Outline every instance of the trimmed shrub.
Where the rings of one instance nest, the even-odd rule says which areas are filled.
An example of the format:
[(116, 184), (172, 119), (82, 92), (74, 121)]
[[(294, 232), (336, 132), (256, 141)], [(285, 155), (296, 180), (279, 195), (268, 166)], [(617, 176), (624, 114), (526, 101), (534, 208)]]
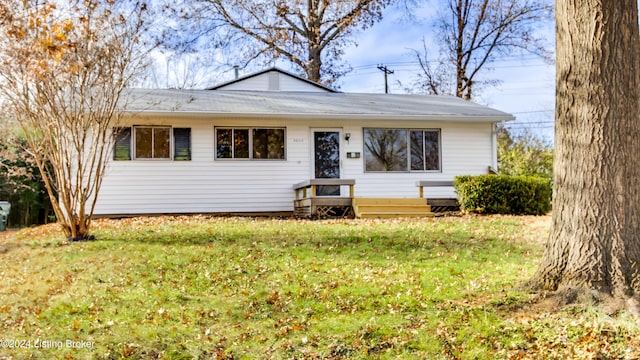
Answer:
[(551, 209), (551, 196), (552, 192), (550, 180), (538, 177), (526, 176), (486, 175), (478, 176), (456, 176), (453, 184), (462, 210), (474, 213), (495, 214), (534, 215), (540, 215), (548, 213)]

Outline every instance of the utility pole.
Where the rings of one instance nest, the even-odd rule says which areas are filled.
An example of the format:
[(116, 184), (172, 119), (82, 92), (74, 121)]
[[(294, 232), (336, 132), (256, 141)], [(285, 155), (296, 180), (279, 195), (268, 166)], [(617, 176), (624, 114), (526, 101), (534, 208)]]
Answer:
[(386, 65), (378, 65), (377, 68), (382, 71), (384, 72), (385, 90), (385, 94), (388, 94), (389, 90), (388, 83), (388, 76), (389, 74), (393, 74), (394, 72), (393, 70), (389, 70)]

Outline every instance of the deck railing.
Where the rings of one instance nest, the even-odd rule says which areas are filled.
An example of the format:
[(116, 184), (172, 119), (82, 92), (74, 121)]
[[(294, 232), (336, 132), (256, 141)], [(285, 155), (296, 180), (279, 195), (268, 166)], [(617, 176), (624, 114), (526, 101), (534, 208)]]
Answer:
[[(353, 213), (352, 204), (354, 193), (355, 179), (310, 179), (293, 185), (293, 190), (295, 191), (294, 212), (295, 216), (318, 217), (352, 217)], [(335, 196), (317, 195), (318, 186), (349, 186), (348, 196)], [(344, 193), (341, 190), (340, 194)]]
[(419, 190), (419, 197), (422, 198), (424, 197), (424, 188), (427, 187), (452, 187), (454, 182), (450, 181), (417, 181), (415, 186), (418, 186)]
[[(317, 186), (349, 186), (349, 197), (352, 198), (354, 197), (354, 193), (355, 179), (310, 179), (293, 185), (293, 189), (295, 190), (296, 194), (296, 200), (300, 200), (306, 198), (317, 198)], [(321, 197), (327, 197), (326, 195)]]

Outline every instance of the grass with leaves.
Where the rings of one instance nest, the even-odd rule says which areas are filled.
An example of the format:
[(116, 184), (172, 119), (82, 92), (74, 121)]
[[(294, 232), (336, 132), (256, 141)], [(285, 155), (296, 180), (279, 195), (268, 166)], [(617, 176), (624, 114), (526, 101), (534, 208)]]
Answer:
[(540, 296), (519, 290), (518, 286), (532, 275), (548, 234), (549, 217), (463, 217), (420, 220), (339, 220), (311, 221), (287, 219), (215, 218), (194, 216), (99, 220), (94, 224), (96, 241), (67, 244), (54, 225), (28, 229), (0, 238), (0, 359), (88, 359), (212, 359), (340, 359), (344, 358), (435, 359), (623, 359), (640, 357), (640, 330), (634, 319), (624, 312), (607, 313), (595, 306), (575, 306), (556, 311), (535, 304)]

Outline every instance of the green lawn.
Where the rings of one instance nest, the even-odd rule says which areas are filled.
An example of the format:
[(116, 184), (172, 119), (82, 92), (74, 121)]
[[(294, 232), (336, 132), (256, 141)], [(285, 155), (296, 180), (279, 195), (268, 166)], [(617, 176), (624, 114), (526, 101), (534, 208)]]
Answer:
[(516, 289), (534, 272), (548, 233), (549, 217), (457, 217), (422, 220), (343, 220), (311, 221), (243, 218), (161, 217), (97, 221), (94, 226), (97, 241), (68, 244), (52, 226), (23, 230), (0, 241), (0, 358), (71, 359), (99, 358), (304, 359), (378, 358), (387, 359), (630, 359), (640, 357), (640, 332), (637, 324), (627, 312), (608, 314), (594, 306), (573, 306), (557, 312), (534, 302), (539, 296)]

